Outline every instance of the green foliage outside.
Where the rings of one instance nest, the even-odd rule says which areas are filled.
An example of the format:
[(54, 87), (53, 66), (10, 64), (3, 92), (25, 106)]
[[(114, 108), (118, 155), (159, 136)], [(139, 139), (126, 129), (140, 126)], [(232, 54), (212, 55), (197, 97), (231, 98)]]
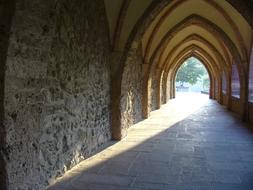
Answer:
[(208, 76), (204, 76), (203, 81), (203, 88), (205, 91), (209, 89), (210, 87), (210, 81)]
[(184, 84), (184, 83), (188, 83), (192, 85), (196, 84), (199, 80), (203, 80), (203, 88), (205, 88), (209, 87), (209, 80), (207, 72), (205, 68), (196, 58), (192, 57), (185, 61), (185, 62), (179, 69), (177, 75), (176, 80), (178, 83), (179, 81), (182, 87)]

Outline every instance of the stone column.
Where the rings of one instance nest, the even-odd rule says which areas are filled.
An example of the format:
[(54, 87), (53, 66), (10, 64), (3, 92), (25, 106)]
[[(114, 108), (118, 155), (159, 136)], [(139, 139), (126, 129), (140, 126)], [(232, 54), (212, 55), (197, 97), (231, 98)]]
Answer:
[(231, 110), (232, 106), (232, 89), (231, 85), (232, 81), (231, 82), (232, 79), (231, 74), (232, 72), (230, 67), (228, 74), (227, 89), (227, 99), (228, 97), (227, 105), (227, 109), (230, 110)]
[(161, 84), (162, 70), (159, 68), (157, 68), (156, 71), (156, 77), (155, 77), (157, 81), (157, 97), (156, 95), (157, 99), (157, 101), (156, 99), (157, 103), (157, 109), (160, 109), (161, 105)]
[(144, 119), (148, 118), (150, 113), (149, 93), (151, 85), (151, 80), (150, 82), (148, 73), (149, 69), (149, 64), (145, 63), (147, 64), (142, 64), (142, 75), (143, 81), (143, 85), (142, 89), (143, 87), (142, 94), (143, 94), (142, 99), (142, 114)]

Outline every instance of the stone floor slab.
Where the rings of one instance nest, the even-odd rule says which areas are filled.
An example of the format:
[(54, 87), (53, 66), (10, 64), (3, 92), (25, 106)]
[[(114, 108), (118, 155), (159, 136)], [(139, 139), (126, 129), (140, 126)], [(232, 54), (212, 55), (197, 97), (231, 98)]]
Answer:
[(177, 99), (170, 101), (159, 110), (152, 112), (150, 118), (136, 124), (128, 130), (128, 136), (121, 141), (116, 143), (112, 143), (104, 150), (82, 162), (56, 181), (56, 184), (50, 187), (49, 190), (100, 190), (104, 189), (109, 190), (177, 190), (239, 190), (253, 190), (253, 135), (240, 120), (235, 114), (231, 114), (224, 108), (214, 101), (209, 100), (207, 96), (201, 95), (190, 96), (186, 98), (182, 96)]

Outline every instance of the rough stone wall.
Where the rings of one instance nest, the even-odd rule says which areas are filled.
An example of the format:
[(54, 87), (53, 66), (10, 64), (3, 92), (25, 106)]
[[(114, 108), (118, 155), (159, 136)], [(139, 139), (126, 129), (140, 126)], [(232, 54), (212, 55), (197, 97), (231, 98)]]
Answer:
[(11, 30), (11, 35), (6, 64), (5, 83), (5, 112), (6, 144), (5, 157), (7, 164), (8, 190), (38, 190), (43, 189), (57, 177), (88, 156), (104, 143), (110, 139), (110, 118), (109, 114), (110, 96), (109, 39), (107, 24), (103, 1), (99, 0), (24, 0), (16, 2), (16, 9)]
[(167, 102), (172, 98), (171, 95), (171, 89), (172, 81), (171, 83), (170, 78), (168, 75), (167, 81), (165, 85), (167, 85), (167, 89), (166, 87), (167, 93), (167, 97), (166, 98)]
[(162, 105), (166, 103), (166, 99), (165, 86), (167, 84), (164, 84), (164, 71), (161, 76), (160, 86), (161, 92), (160, 91), (161, 95), (160, 99), (161, 97), (161, 105)]
[(151, 102), (150, 108), (151, 106), (151, 111), (153, 111), (157, 109), (157, 87), (158, 89), (157, 84), (158, 86), (156, 76), (156, 70), (154, 69), (152, 70), (151, 79), (151, 94), (150, 92), (151, 96), (151, 100), (150, 104)]
[(122, 136), (126, 136), (126, 130), (132, 125), (136, 123), (142, 119), (142, 75), (141, 64), (142, 66), (141, 50), (138, 48), (130, 51), (127, 57), (126, 63), (122, 79), (121, 92), (121, 120), (122, 132)]
[(4, 83), (5, 63), (7, 58), (8, 44), (9, 44), (10, 28), (12, 19), (15, 9), (15, 1), (13, 0), (7, 0), (9, 1), (4, 1), (0, 3), (0, 189), (2, 190), (6, 189), (6, 166), (4, 156), (3, 156), (5, 148), (5, 141), (6, 133), (4, 125)]

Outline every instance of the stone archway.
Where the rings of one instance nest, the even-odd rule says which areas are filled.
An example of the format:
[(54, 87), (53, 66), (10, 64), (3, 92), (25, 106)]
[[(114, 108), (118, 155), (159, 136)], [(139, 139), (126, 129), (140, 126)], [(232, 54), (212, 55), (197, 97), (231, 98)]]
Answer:
[[(211, 22), (197, 15), (191, 15), (182, 21), (169, 31), (161, 41), (161, 42), (151, 57), (151, 60), (148, 71), (149, 74), (145, 75), (144, 74), (145, 78), (143, 79), (144, 85), (148, 86), (148, 84), (150, 80), (150, 72), (152, 71), (159, 59), (159, 55), (160, 55), (162, 50), (166, 44), (170, 41), (175, 34), (182, 30), (186, 27), (192, 24), (194, 24), (204, 28), (205, 29), (215, 36), (216, 38), (221, 39), (225, 42), (227, 48), (228, 46), (231, 52), (230, 53), (234, 56), (237, 61), (237, 65), (242, 64), (241, 57), (237, 49), (233, 43), (225, 33)], [(143, 91), (143, 106), (149, 106), (149, 92), (148, 92)], [(246, 73), (244, 69), (245, 65), (240, 69), (241, 76), (246, 76), (242, 73)], [(148, 117), (150, 108), (145, 108), (146, 113), (142, 114)], [(145, 90), (150, 90), (147, 88), (142, 88)], [(244, 79), (241, 80), (244, 81)]]
[[(202, 56), (198, 54), (200, 53), (195, 53), (191, 54), (183, 56), (181, 60), (179, 60), (178, 64), (175, 64), (175, 65), (172, 72), (171, 77), (173, 79), (170, 79), (173, 83), (174, 84), (172, 88), (173, 93), (175, 98), (176, 98), (176, 84), (179, 71), (182, 66), (187, 63), (187, 60), (192, 59), (194, 59), (199, 66), (199, 68), (201, 64), (201, 66), (205, 71), (208, 77), (208, 79), (210, 86), (208, 90), (208, 94), (210, 99), (211, 99), (213, 95), (212, 92), (213, 88), (214, 88), (212, 80), (213, 81), (217, 81), (215, 73), (213, 70), (212, 66), (210, 66), (209, 62), (200, 57)], [(198, 91), (198, 93), (200, 92), (202, 91)], [(184, 60), (183, 62), (181, 61)]]
[[(124, 70), (124, 66), (126, 61), (129, 56), (129, 52), (135, 52), (136, 47), (140, 47), (140, 40), (144, 32), (158, 13), (172, 1), (167, 1), (153, 2), (149, 7), (144, 13), (138, 20), (135, 25), (128, 39), (120, 60), (120, 65), (117, 70), (118, 76), (115, 75), (112, 81), (122, 81), (122, 77)], [(197, 15), (192, 15), (186, 19), (185, 18), (185, 23), (178, 24), (177, 26), (187, 25), (187, 20), (188, 18), (189, 24), (196, 24), (205, 28), (209, 30), (217, 39), (222, 40), (226, 44), (224, 48), (225, 52), (229, 49), (231, 54), (235, 57), (237, 64), (243, 64), (240, 55), (237, 49), (233, 43), (225, 33), (218, 27), (209, 21)], [(148, 96), (150, 96), (150, 92), (147, 90), (150, 88), (151, 82), (149, 79), (149, 74), (153, 67), (149, 64), (157, 63), (158, 57), (160, 53), (160, 48), (165, 47), (162, 45), (156, 49), (155, 53), (153, 53), (151, 60), (148, 64), (145, 59), (145, 56), (142, 62), (142, 71), (141, 73), (142, 77), (141, 81), (143, 86), (142, 99), (142, 107), (144, 117), (148, 117), (149, 110), (147, 107), (149, 104)], [(122, 138), (120, 126), (122, 126), (121, 119), (120, 101), (122, 92), (119, 91), (121, 85), (120, 82), (112, 82), (113, 89), (117, 89), (112, 91), (112, 98), (114, 101), (112, 104), (112, 128), (113, 134), (115, 131), (114, 139), (118, 139)], [(238, 31), (233, 22), (231, 24), (235, 31), (238, 35)], [(245, 76), (245, 69), (241, 68), (240, 72), (242, 73), (241, 76)], [(163, 40), (163, 44), (166, 44), (168, 39), (164, 38)], [(220, 8), (213, 4), (213, 6), (221, 11)], [(157, 97), (157, 102), (160, 102), (159, 95)], [(243, 6), (230, 3), (234, 6)], [(240, 34), (236, 38), (241, 39)], [(157, 72), (161, 74), (163, 72), (158, 70)], [(225, 15), (226, 19), (229, 20), (228, 16)], [(243, 81), (246, 81), (244, 77), (242, 80)], [(244, 83), (243, 87), (247, 84)], [(246, 92), (242, 93), (246, 95)], [(228, 60), (228, 57), (225, 58)], [(240, 8), (237, 9), (241, 10)], [(171, 33), (167, 34), (170, 35)], [(241, 88), (244, 89), (244, 87)]]

